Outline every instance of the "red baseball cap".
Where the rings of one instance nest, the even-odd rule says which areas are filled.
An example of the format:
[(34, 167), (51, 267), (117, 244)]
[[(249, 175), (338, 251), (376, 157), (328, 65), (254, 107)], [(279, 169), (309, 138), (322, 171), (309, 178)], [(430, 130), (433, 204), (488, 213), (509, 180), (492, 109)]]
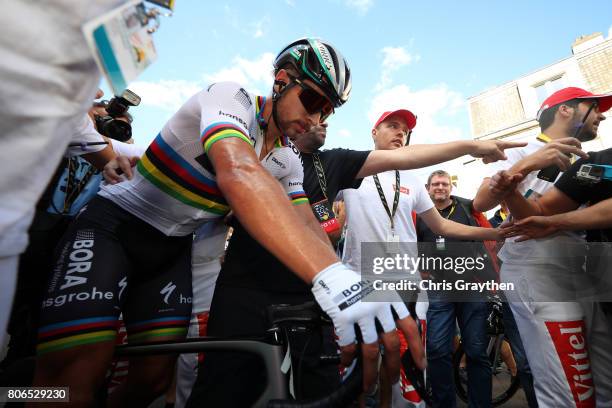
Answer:
[(396, 115), (402, 118), (406, 121), (408, 127), (411, 131), (416, 125), (417, 119), (415, 115), (411, 111), (404, 109), (401, 109), (393, 111), (387, 111), (382, 114), (376, 122), (373, 128), (375, 128), (382, 122), (392, 115)]
[(602, 113), (608, 111), (612, 105), (612, 94), (601, 95), (597, 95), (578, 87), (567, 87), (553, 93), (543, 102), (537, 114), (537, 119), (539, 120), (541, 113), (545, 110), (556, 105), (575, 99), (597, 100), (600, 112)]

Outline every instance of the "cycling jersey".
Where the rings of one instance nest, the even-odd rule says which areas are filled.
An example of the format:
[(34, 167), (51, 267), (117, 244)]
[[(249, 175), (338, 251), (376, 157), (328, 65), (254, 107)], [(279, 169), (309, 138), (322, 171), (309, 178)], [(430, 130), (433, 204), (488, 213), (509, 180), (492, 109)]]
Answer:
[[(193, 230), (200, 225), (220, 223), (229, 209), (216, 185), (214, 171), (206, 153), (216, 141), (230, 137), (242, 139), (260, 149), (265, 136), (258, 120), (266, 98), (252, 96), (234, 83), (214, 84), (189, 99), (169, 121), (141, 158), (132, 180), (106, 187), (77, 218), (56, 255), (57, 262), (40, 319), (45, 323), (40, 335), (39, 352), (50, 351), (75, 345), (107, 340), (115, 335), (114, 328), (120, 310), (124, 308), (129, 340), (136, 332), (138, 341), (155, 338), (147, 335), (149, 325), (154, 334), (159, 331), (181, 337), (185, 335), (191, 308), (191, 270), (190, 254)], [(298, 154), (284, 136), (276, 140), (275, 147), (263, 159), (263, 164), (281, 183), (294, 204), (307, 203), (302, 186), (303, 172)], [(159, 297), (161, 293), (166, 304), (171, 300), (169, 293), (179, 294), (179, 287), (183, 288), (176, 307), (136, 306), (138, 299)], [(95, 250), (86, 247), (72, 260), (70, 247), (78, 253), (82, 245), (95, 245)], [(135, 288), (126, 293), (128, 299), (118, 303), (125, 285)], [(165, 309), (176, 310), (170, 317)], [(153, 253), (148, 257), (147, 246)], [(77, 259), (87, 254), (88, 259)], [(90, 238), (79, 238), (84, 234)]]
[[(260, 125), (262, 121), (261, 112), (265, 102), (265, 97), (252, 95), (235, 83), (223, 82), (214, 84), (192, 96), (170, 119), (139, 161), (133, 179), (126, 182), (104, 186), (100, 194), (168, 235), (180, 236), (193, 233), (202, 223), (223, 216), (229, 212), (229, 207), (217, 185), (215, 172), (207, 155), (214, 143), (225, 138), (238, 138), (254, 146), (256, 153), (260, 154), (264, 140), (264, 133)], [(289, 194), (294, 203), (304, 202), (305, 196), (300, 182)], [(289, 146), (287, 137), (281, 137), (276, 143), (277, 148)], [(294, 166), (285, 164), (286, 168), (279, 168), (278, 172), (291, 170)], [(287, 154), (286, 158), (297, 159), (297, 156)]]

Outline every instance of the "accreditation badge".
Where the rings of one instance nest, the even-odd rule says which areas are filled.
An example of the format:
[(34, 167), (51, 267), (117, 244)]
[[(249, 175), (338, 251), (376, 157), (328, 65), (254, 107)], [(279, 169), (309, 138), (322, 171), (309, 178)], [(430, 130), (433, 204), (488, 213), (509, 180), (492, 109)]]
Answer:
[(394, 232), (396, 231), (390, 231), (386, 238), (385, 247), (386, 253), (392, 254), (396, 254), (400, 252), (400, 239), (399, 235)]
[(340, 229), (340, 224), (337, 219), (327, 199), (325, 199), (311, 205), (312, 210), (319, 222), (322, 228), (328, 233), (334, 232)]
[(156, 59), (157, 55), (151, 34), (156, 28), (150, 26), (151, 21), (159, 25), (156, 14), (146, 9), (141, 0), (132, 0), (108, 12), (85, 23), (82, 28), (87, 43), (99, 68), (104, 75), (115, 95), (121, 95), (128, 85), (132, 81)]

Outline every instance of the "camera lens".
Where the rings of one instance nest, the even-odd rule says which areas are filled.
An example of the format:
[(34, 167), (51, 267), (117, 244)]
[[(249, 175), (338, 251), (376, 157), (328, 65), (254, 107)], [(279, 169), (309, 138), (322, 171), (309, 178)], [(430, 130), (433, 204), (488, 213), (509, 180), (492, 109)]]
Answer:
[(124, 121), (116, 119), (109, 117), (105, 117), (97, 122), (98, 127), (98, 131), (102, 134), (108, 137), (121, 142), (125, 142), (132, 137), (132, 129), (130, 124)]

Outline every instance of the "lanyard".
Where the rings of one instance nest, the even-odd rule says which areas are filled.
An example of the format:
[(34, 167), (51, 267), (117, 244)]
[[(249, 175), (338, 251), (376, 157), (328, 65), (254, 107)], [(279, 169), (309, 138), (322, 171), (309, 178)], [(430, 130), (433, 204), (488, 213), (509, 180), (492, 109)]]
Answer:
[(456, 206), (456, 202), (454, 201), (453, 200), (453, 204), (449, 213), (446, 217), (447, 220), (451, 218), (449, 217), (454, 213)]
[(320, 186), (324, 197), (328, 200), (327, 193), (327, 188), (326, 179), (323, 167), (319, 157), (318, 153), (312, 153), (312, 157), (313, 163)]
[(87, 183), (96, 171), (94, 167), (90, 165), (90, 167), (79, 183), (76, 183), (75, 176), (75, 171), (79, 165), (76, 159), (69, 158), (68, 163), (68, 175), (64, 200), (63, 214), (67, 214), (69, 212), (70, 208)]
[(542, 142), (544, 143), (548, 143), (552, 141), (552, 139), (543, 133), (542, 133), (536, 137), (537, 140)]
[(378, 175), (374, 175), (373, 178), (379, 194), (379, 196), (384, 207), (390, 220), (391, 230), (394, 231), (394, 216), (397, 210), (398, 205), (399, 201), (400, 179), (399, 171), (395, 169), (395, 177), (396, 181), (395, 188), (395, 192), (393, 204), (393, 211), (391, 212), (388, 205), (382, 188), (379, 180)]

